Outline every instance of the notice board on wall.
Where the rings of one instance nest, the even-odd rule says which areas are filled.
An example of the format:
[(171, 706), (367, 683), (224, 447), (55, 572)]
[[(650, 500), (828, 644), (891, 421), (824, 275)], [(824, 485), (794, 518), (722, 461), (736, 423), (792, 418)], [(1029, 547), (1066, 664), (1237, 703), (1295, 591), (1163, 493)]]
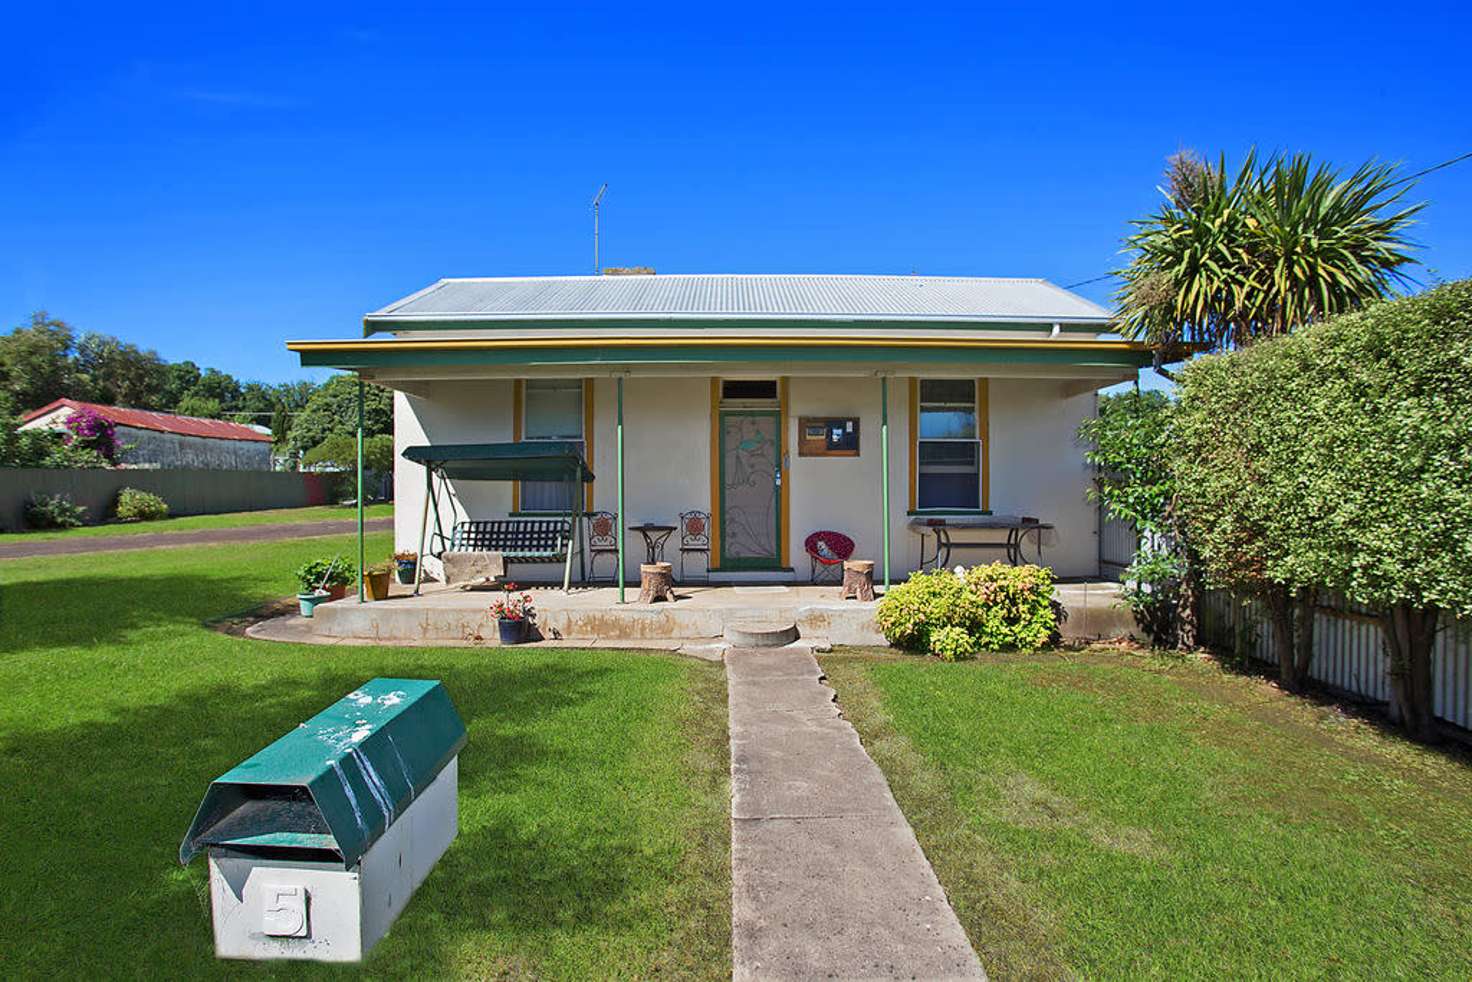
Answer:
[(859, 431), (859, 417), (799, 417), (799, 457), (858, 457), (860, 452)]

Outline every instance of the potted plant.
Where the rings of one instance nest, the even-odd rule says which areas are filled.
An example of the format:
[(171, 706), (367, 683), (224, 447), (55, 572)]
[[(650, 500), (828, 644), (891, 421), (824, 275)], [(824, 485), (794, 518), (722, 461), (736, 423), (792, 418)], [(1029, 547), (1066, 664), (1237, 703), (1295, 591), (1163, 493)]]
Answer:
[(335, 556), (330, 559), (321, 559), (308, 562), (296, 571), (303, 592), (326, 591), (329, 600), (343, 599), (346, 594), (346, 589), (351, 580), (350, 566), (341, 560), (341, 556)]
[(503, 588), (503, 597), (490, 604), (489, 613), (497, 619), (500, 642), (504, 644), (518, 644), (527, 640), (528, 629), (535, 617), (535, 613), (532, 596), (528, 593), (515, 594), (518, 586), (514, 583), (506, 583)]
[(299, 589), (297, 596), (301, 616), (309, 618), (313, 616), (315, 607), (320, 603), (332, 598), (325, 585), (327, 581), (332, 575), (336, 563), (335, 559), (331, 561), (320, 560), (304, 563), (296, 572)]
[(389, 593), (389, 585), (394, 566), (392, 559), (370, 565), (364, 570), (363, 579), (369, 599), (376, 601), (388, 599)]
[(413, 585), (417, 566), (418, 555), (415, 551), (401, 551), (394, 554), (394, 561), (396, 566), (398, 582), (405, 585)]

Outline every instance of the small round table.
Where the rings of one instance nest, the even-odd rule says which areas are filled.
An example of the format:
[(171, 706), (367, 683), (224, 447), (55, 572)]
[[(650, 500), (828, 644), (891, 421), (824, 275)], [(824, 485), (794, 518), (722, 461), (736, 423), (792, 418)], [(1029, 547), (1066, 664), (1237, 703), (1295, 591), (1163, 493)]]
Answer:
[(638, 525), (632, 525), (628, 527), (630, 531), (638, 532), (644, 539), (646, 546), (648, 564), (654, 564), (662, 560), (664, 545), (672, 533), (676, 530), (676, 526), (651, 523), (645, 523)]

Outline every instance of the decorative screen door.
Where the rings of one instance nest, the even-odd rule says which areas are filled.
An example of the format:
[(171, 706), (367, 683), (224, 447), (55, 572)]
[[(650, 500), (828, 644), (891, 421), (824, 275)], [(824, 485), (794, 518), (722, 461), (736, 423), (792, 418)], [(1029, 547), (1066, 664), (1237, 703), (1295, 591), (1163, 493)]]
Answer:
[(724, 410), (721, 414), (720, 476), (721, 480), (720, 519), (721, 566), (727, 568), (772, 568), (780, 564), (780, 412), (765, 410)]

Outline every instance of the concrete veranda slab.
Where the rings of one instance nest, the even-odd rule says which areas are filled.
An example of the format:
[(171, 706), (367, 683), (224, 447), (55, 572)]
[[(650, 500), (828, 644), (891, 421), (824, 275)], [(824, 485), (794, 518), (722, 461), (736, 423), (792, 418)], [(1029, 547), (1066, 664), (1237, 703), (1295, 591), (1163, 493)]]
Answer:
[(880, 771), (865, 752), (852, 726), (842, 716), (810, 650), (795, 647), (776, 651), (736, 649), (726, 655), (732, 775), (733, 979), (837, 979), (983, 979), (987, 978), (932, 869)]

